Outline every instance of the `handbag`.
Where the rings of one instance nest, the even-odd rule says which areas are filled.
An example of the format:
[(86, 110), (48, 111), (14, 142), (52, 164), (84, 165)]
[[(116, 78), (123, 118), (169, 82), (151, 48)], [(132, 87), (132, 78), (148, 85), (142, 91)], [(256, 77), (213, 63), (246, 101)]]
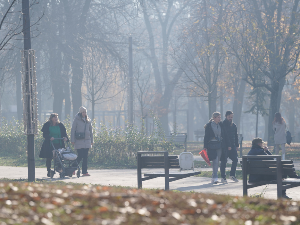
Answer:
[(214, 150), (221, 149), (222, 147), (222, 141), (218, 138), (215, 136), (214, 138), (209, 141), (208, 146), (207, 145), (208, 150)]
[(209, 151), (210, 150), (214, 150), (221, 149), (222, 145), (221, 147), (221, 141), (217, 140), (215, 141), (211, 141), (209, 142), (207, 147)]
[(85, 127), (84, 132), (76, 132), (75, 130), (75, 139), (79, 140), (84, 139), (85, 139), (86, 124), (86, 121), (85, 123)]

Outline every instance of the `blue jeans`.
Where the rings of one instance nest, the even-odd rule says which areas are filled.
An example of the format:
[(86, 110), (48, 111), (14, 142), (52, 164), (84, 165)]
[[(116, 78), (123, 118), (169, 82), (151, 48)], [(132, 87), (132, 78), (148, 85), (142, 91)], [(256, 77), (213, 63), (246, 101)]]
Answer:
[(212, 162), (213, 171), (212, 178), (218, 178), (218, 173), (217, 175), (219, 165), (220, 157), (221, 159), (222, 149), (218, 149), (217, 151), (216, 149), (217, 155), (216, 157)]
[(230, 174), (230, 176), (236, 176), (236, 169), (238, 160), (238, 156), (237, 153), (236, 148), (235, 148), (231, 150), (225, 149), (227, 150), (223, 149), (222, 153), (221, 162), (220, 170), (221, 172), (221, 176), (222, 178), (226, 178), (226, 174), (225, 169), (226, 171), (227, 158), (230, 158), (232, 161), (231, 169)]

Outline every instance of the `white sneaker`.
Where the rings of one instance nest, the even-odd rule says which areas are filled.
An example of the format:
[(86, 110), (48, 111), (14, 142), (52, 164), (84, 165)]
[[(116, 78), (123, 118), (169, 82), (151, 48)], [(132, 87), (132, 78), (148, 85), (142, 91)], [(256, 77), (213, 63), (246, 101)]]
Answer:
[(234, 181), (235, 182), (239, 182), (239, 180), (234, 176), (230, 176), (230, 179)]
[(228, 183), (226, 178), (221, 178), (221, 183), (226, 184)]
[(212, 178), (211, 181), (212, 184), (217, 184), (218, 182), (218, 178)]

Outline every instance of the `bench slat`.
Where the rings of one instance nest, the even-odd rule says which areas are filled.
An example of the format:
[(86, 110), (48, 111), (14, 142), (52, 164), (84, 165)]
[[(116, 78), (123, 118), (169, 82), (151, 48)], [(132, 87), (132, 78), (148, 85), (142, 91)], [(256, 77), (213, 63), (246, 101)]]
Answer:
[[(141, 167), (146, 169), (149, 168), (165, 168), (164, 165), (148, 165), (144, 167)], [(172, 165), (168, 168), (171, 168), (169, 169), (176, 168), (174, 169), (179, 168), (181, 167), (176, 165)]]
[[(145, 157), (141, 157), (142, 162), (164, 162), (164, 156), (143, 156)], [(178, 156), (168, 156), (170, 162), (171, 161), (178, 160)]]
[(263, 168), (265, 169), (257, 168), (252, 168), (248, 170), (248, 174), (255, 174), (270, 175), (276, 175), (277, 173), (277, 172), (276, 168)]

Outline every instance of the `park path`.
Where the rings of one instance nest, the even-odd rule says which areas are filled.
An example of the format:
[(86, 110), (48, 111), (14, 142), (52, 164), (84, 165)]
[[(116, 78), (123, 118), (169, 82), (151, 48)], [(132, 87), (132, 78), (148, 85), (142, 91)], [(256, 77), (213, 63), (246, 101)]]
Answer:
[[(58, 174), (55, 175), (53, 179), (46, 177), (46, 168), (36, 168), (36, 179), (45, 179), (51, 181), (60, 181), (78, 183), (91, 184), (109, 186), (122, 186), (136, 188), (137, 186), (137, 173), (136, 169), (113, 169), (93, 170), (89, 170), (91, 177), (82, 177), (78, 178), (73, 176), (72, 178), (68, 177), (64, 179), (60, 179)], [(218, 184), (214, 185), (210, 183), (210, 178), (200, 177), (190, 177), (176, 181), (170, 183), (170, 190), (187, 191), (191, 191), (205, 193), (222, 194), (236, 196), (242, 196), (242, 181), (236, 183), (229, 180), (227, 184)], [(27, 179), (28, 175), (27, 167), (12, 167), (0, 166), (1, 171), (0, 178), (19, 179)], [(264, 198), (276, 199), (276, 185), (269, 185), (255, 188), (249, 190), (249, 195), (259, 194), (265, 190)], [(143, 182), (143, 188), (155, 188), (164, 189), (164, 178), (157, 178)], [(287, 190), (287, 195), (291, 197), (294, 200), (300, 201), (300, 187)], [(151, 172), (158, 172), (163, 170), (158, 169), (146, 170), (148, 169), (143, 169), (142, 173)], [(199, 168), (200, 169), (194, 169), (200, 171), (205, 169)], [(204, 170), (211, 170), (211, 167)]]

